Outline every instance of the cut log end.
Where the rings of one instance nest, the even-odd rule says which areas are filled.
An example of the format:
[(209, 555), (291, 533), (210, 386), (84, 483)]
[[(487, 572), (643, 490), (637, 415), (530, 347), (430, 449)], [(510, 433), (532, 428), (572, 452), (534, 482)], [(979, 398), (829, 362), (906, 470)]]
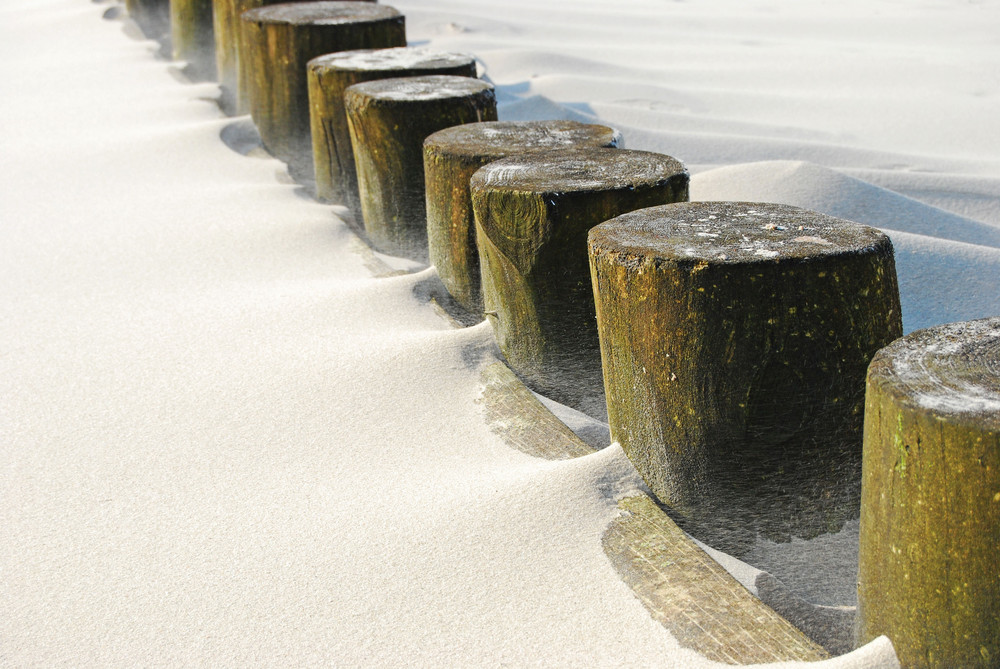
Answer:
[(682, 163), (669, 156), (650, 152), (604, 149), (570, 150), (512, 157), (489, 164), (476, 172), (470, 182), (472, 190), (529, 193), (541, 195), (594, 191), (609, 191), (662, 185), (671, 180), (683, 179), (686, 186), (687, 172)]
[(724, 202), (677, 203), (629, 213), (594, 229), (590, 236), (591, 247), (600, 252), (618, 253), (654, 262), (700, 262), (736, 265), (758, 262), (772, 262), (859, 253), (891, 253), (891, 243), (886, 235), (873, 228), (803, 209), (780, 204)]
[(475, 58), (467, 54), (448, 52), (422, 47), (397, 47), (385, 49), (368, 49), (322, 55), (310, 61), (307, 66), (319, 75), (334, 71), (368, 73), (405, 72), (417, 70), (433, 74), (432, 70), (444, 70), (449, 72), (459, 68), (471, 68), (471, 74), (465, 76), (475, 76), (476, 68)]
[(345, 93), (345, 105), (349, 112), (361, 106), (399, 103), (410, 104), (428, 102), (469, 99), (476, 96), (482, 96), (495, 101), (494, 89), (492, 85), (484, 81), (467, 77), (443, 75), (432, 75), (423, 77), (394, 78), (367, 82), (352, 86)]
[(621, 133), (607, 126), (566, 120), (552, 120), (550, 121), (506, 122), (501, 121), (453, 127), (438, 132), (425, 139), (425, 154), (460, 160), (466, 158), (486, 164), (515, 154), (544, 150), (568, 149), (577, 147), (616, 148), (622, 145)]
[(975, 424), (979, 429), (1000, 433), (1000, 317), (981, 320), (948, 324), (915, 332), (881, 352), (873, 361), (869, 371), (869, 383), (876, 384), (882, 392), (891, 394), (896, 402), (906, 405), (910, 410), (926, 412), (935, 416), (942, 422)]
[(253, 23), (269, 23), (293, 25), (336, 25), (354, 23), (360, 21), (373, 21), (383, 19), (394, 19), (401, 16), (400, 12), (393, 7), (372, 3), (345, 1), (320, 1), (316, 2), (294, 2), (258, 7), (242, 13), (242, 21)]

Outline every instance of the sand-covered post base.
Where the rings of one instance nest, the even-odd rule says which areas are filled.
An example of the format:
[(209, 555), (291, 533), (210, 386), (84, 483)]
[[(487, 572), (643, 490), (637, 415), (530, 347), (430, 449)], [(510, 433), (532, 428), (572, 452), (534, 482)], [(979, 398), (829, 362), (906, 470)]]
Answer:
[(591, 227), (627, 211), (688, 199), (688, 173), (679, 161), (661, 154), (621, 149), (596, 148), (525, 154), (490, 163), (473, 174), (470, 184), (481, 270), (484, 307), (500, 347), (514, 371), (536, 391), (591, 414), (603, 414), (601, 364), (587, 256), (587, 233)]
[(170, 5), (169, 0), (125, 0), (126, 10), (131, 19), (135, 21), (146, 37), (159, 41), (170, 34)]
[(357, 220), (361, 221), (360, 198), (344, 102), (344, 92), (351, 85), (379, 79), (436, 75), (449, 75), (475, 78), (478, 72), (475, 58), (470, 55), (445, 52), (417, 47), (400, 47), (389, 49), (352, 51), (324, 55), (308, 62), (308, 81), (316, 195), (321, 200), (348, 205)]
[(245, 71), (250, 112), (265, 147), (271, 154), (289, 164), (290, 171), (308, 181), (312, 173), (312, 145), (310, 136), (307, 61), (326, 53), (358, 49), (405, 46), (405, 19), (395, 8), (364, 2), (332, 2), (322, 1), (272, 5), (251, 10), (243, 14), (239, 63)]
[(187, 61), (189, 75), (199, 80), (213, 80), (216, 75), (214, 31), (213, 26), (213, 0), (169, 0), (172, 50), (174, 59)]
[(833, 532), (858, 515), (865, 369), (875, 352), (901, 334), (900, 308), (892, 245), (886, 235), (872, 228), (789, 206), (741, 203), (692, 203), (657, 207), (625, 214), (590, 231), (589, 246), (611, 432), (653, 491), (697, 537), (728, 552), (741, 555), (759, 533), (778, 541)]
[(475, 241), (475, 228), (469, 184), (472, 174), (486, 164), (515, 154), (579, 147), (620, 147), (621, 134), (606, 126), (563, 120), (483, 123), (458, 126), (440, 131), (428, 137), (424, 144), (424, 161), (427, 213), (427, 225), (430, 261), (436, 268), (443, 283), (458, 303), (472, 314), (481, 314), (483, 310), (481, 291), (479, 259)]
[(914, 332), (879, 352), (869, 368), (866, 398), (858, 595), (858, 644), (884, 634), (891, 639), (903, 667), (1000, 667), (1000, 317), (945, 325)]
[(435, 75), (431, 76), (386, 79), (353, 85), (345, 91), (345, 104), (357, 173), (365, 231), (373, 244), (381, 251), (424, 262), (428, 260), (423, 159), (423, 141), (430, 135), (447, 127), (497, 119), (496, 100), (492, 85), (477, 79), (456, 76)]

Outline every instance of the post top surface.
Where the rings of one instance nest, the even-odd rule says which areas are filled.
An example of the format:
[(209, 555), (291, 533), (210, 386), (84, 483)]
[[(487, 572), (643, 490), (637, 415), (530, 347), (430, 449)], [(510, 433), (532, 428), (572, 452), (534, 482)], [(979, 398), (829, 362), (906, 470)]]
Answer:
[(392, 7), (371, 2), (354, 1), (346, 1), (293, 2), (277, 4), (252, 9), (242, 14), (242, 20), (248, 22), (305, 25), (332, 25), (369, 22), (403, 17), (399, 11)]
[(394, 102), (416, 102), (454, 98), (463, 98), (494, 90), (493, 86), (487, 82), (474, 78), (449, 75), (430, 75), (428, 76), (391, 78), (361, 83), (348, 87), (345, 92), (345, 101), (349, 102), (363, 99)]
[(664, 154), (624, 149), (602, 148), (579, 148), (513, 156), (488, 164), (475, 172), (470, 182), (472, 191), (501, 191), (544, 194), (609, 190), (664, 183), (674, 177), (686, 177), (688, 173), (681, 162)]
[(1000, 317), (945, 324), (913, 332), (878, 351), (869, 368), (869, 381), (877, 384), (906, 405), (928, 410), (941, 417), (972, 421), (986, 429), (1000, 432)]
[(849, 253), (891, 252), (891, 243), (882, 232), (872, 227), (789, 205), (739, 202), (692, 202), (665, 205), (629, 212), (601, 224), (591, 230), (589, 237), (592, 249), (669, 262), (703, 262), (711, 264), (739, 264), (812, 258)]
[(410, 69), (420, 69), (453, 68), (469, 65), (475, 63), (475, 58), (467, 54), (441, 51), (424, 47), (396, 47), (383, 49), (367, 49), (330, 53), (315, 58), (308, 63), (308, 67), (313, 70), (374, 71), (404, 71)]
[(542, 149), (561, 149), (579, 146), (602, 147), (617, 147), (622, 143), (620, 132), (605, 125), (589, 124), (568, 120), (548, 120), (519, 122), (509, 121), (485, 122), (461, 125), (441, 130), (429, 136), (424, 143), (425, 148), (436, 152), (468, 157), (485, 156), (504, 157), (518, 151)]

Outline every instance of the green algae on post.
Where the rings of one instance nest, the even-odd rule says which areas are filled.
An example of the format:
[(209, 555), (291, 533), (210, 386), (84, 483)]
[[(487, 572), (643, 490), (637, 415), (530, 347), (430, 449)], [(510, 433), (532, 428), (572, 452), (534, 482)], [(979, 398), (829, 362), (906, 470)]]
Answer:
[(858, 590), (858, 644), (885, 634), (891, 639), (903, 667), (1000, 667), (1000, 409), (1000, 317), (943, 325), (914, 332), (880, 351), (871, 364), (867, 377)]
[(606, 126), (563, 120), (522, 122), (500, 122), (468, 124), (439, 131), (426, 139), (424, 145), (424, 162), (427, 208), (427, 226), (430, 260), (448, 291), (471, 314), (480, 315), (483, 310), (480, 282), (480, 270), (469, 182), (474, 172), (486, 164), (512, 155), (535, 151), (546, 151), (576, 147), (618, 147), (622, 144), (620, 133)]
[(757, 532), (777, 541), (835, 531), (859, 512), (864, 371), (875, 352), (901, 334), (900, 308), (892, 245), (886, 236), (873, 228), (785, 205), (705, 202), (663, 206), (629, 213), (594, 228), (588, 238), (611, 432), (655, 494), (683, 520), (688, 531), (715, 547), (738, 555), (751, 545)]

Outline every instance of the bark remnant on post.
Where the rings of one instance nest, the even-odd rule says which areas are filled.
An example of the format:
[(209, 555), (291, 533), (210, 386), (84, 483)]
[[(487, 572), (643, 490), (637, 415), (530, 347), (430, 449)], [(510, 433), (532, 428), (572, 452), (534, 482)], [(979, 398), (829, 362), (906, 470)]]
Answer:
[(688, 173), (679, 161), (661, 154), (623, 149), (591, 148), (514, 156), (485, 165), (473, 174), (470, 184), (481, 270), (483, 303), (500, 347), (513, 369), (535, 391), (595, 416), (603, 415), (603, 388), (599, 347), (587, 254), (587, 233), (593, 226), (628, 211), (688, 199)]
[(405, 18), (392, 7), (362, 2), (343, 2), (321, 1), (272, 5), (251, 10), (242, 15), (242, 47), (240, 51), (240, 65), (245, 68), (250, 112), (265, 147), (272, 155), (286, 162), (294, 173), (309, 177), (312, 172), (312, 145), (310, 137), (309, 105), (306, 69), (308, 61), (325, 53), (350, 50), (405, 46)]
[(426, 139), (424, 145), (424, 162), (430, 263), (435, 265), (442, 281), (455, 300), (472, 314), (481, 314), (483, 310), (479, 260), (475, 239), (475, 227), (469, 183), (474, 172), (488, 163), (514, 155), (535, 151), (547, 151), (577, 147), (620, 147), (622, 143), (620, 133), (606, 126), (566, 120), (521, 122), (495, 122), (463, 125), (439, 131)]
[(172, 50), (174, 59), (187, 61), (190, 75), (195, 79), (205, 81), (214, 80), (216, 75), (214, 31), (213, 26), (213, 0), (170, 0), (170, 15)]
[(462, 124), (497, 120), (496, 101), (493, 85), (478, 79), (434, 74), (433, 76), (384, 79), (351, 85), (345, 92), (345, 104), (358, 180), (365, 231), (376, 248), (384, 252), (424, 262), (428, 261), (423, 158), (423, 143), (426, 137), (442, 129)]
[(892, 245), (886, 235), (869, 227), (785, 205), (705, 202), (663, 206), (625, 214), (590, 231), (589, 248), (611, 432), (655, 494), (687, 524), (688, 531), (717, 548), (738, 556), (751, 546), (757, 533), (776, 541), (831, 532), (858, 515), (865, 371), (875, 351), (901, 335), (900, 308)]
[(416, 47), (398, 47), (387, 49), (372, 49), (326, 54), (308, 62), (308, 83), (316, 194), (321, 200), (345, 204), (360, 223), (361, 217), (358, 184), (344, 102), (344, 92), (351, 85), (379, 79), (436, 75), (448, 75), (475, 78), (478, 72), (474, 56)]
[(858, 644), (884, 634), (891, 639), (903, 667), (1000, 667), (1000, 436), (1000, 317), (939, 326), (914, 332), (881, 350), (872, 362), (867, 377), (858, 590)]

